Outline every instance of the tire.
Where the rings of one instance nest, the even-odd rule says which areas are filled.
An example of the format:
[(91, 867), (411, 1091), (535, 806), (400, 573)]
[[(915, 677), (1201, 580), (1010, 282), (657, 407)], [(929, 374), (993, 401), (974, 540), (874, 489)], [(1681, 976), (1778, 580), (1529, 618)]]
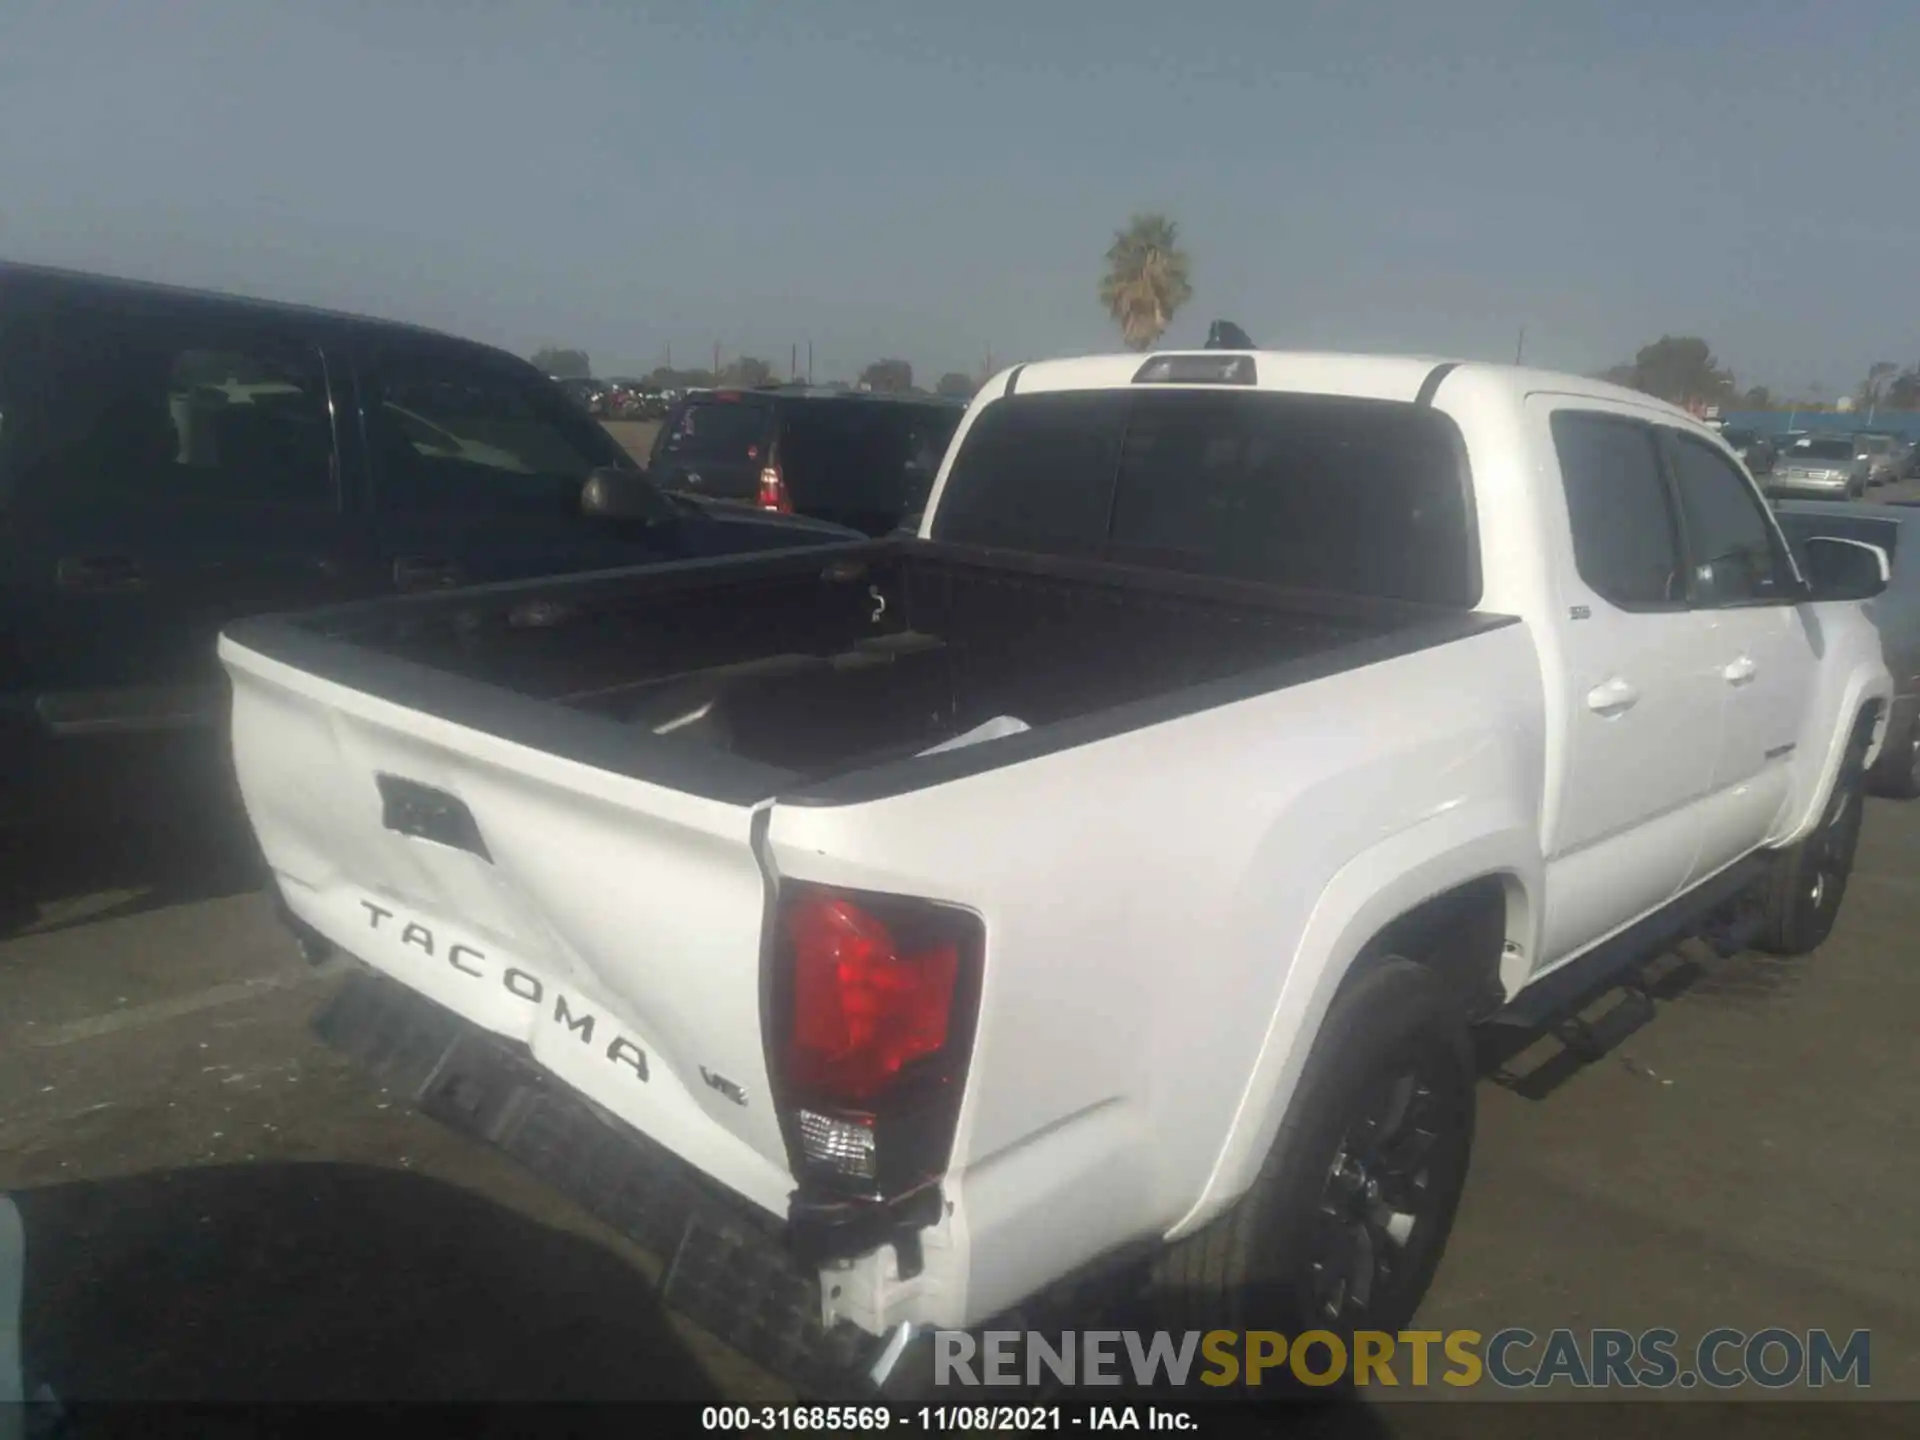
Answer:
[(1870, 793), (1887, 798), (1905, 800), (1920, 798), (1920, 703), (1916, 705), (1887, 735), (1881, 755), (1867, 777), (1867, 787)]
[[(1168, 1247), (1155, 1267), (1153, 1291), (1155, 1318), (1172, 1330), (1276, 1330), (1290, 1339), (1310, 1330), (1332, 1331), (1346, 1345), (1347, 1365), (1339, 1383), (1315, 1390), (1322, 1395), (1350, 1383), (1354, 1331), (1407, 1329), (1437, 1267), (1457, 1210), (1473, 1136), (1476, 1076), (1473, 1049), (1457, 1005), (1434, 974), (1404, 957), (1383, 957), (1355, 976), (1337, 997), (1316, 1038), (1291, 1106), (1255, 1182), (1233, 1208), (1205, 1229)], [(1250, 1394), (1298, 1396), (1300, 1388), (1289, 1373), (1268, 1371)], [(1314, 1374), (1326, 1372), (1330, 1356), (1318, 1345), (1309, 1352)]]
[(1780, 955), (1804, 955), (1826, 941), (1837, 919), (1853, 864), (1864, 811), (1865, 779), (1864, 758), (1871, 739), (1871, 728), (1863, 723), (1855, 730), (1818, 827), (1805, 838), (1777, 854), (1767, 890), (1765, 924), (1758, 948)]

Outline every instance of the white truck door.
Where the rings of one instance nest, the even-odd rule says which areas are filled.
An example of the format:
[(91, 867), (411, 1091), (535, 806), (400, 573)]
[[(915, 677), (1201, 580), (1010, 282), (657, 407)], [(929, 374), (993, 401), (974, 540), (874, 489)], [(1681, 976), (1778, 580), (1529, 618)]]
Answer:
[(1571, 548), (1556, 567), (1561, 577), (1563, 746), (1544, 838), (1547, 865), (1543, 936), (1535, 968), (1549, 968), (1672, 898), (1692, 871), (1699, 841), (1700, 807), (1710, 788), (1719, 748), (1722, 682), (1711, 675), (1710, 617), (1689, 607), (1679, 529), (1653, 426), (1624, 407), (1612, 411), (1602, 402), (1539, 395), (1532, 402), (1559, 463)]
[(1709, 628), (1712, 672), (1722, 688), (1721, 742), (1708, 801), (1701, 808), (1701, 844), (1691, 879), (1702, 879), (1765, 843), (1791, 793), (1795, 745), (1811, 689), (1816, 660), (1783, 540), (1751, 482), (1704, 439), (1664, 426), (1660, 433), (1686, 532), (1691, 602)]

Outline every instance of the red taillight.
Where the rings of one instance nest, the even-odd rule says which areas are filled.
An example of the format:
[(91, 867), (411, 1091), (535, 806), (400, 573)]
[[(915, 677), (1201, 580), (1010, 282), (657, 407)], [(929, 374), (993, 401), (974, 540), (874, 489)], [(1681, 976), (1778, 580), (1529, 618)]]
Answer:
[(778, 466), (769, 465), (761, 469), (757, 502), (759, 507), (768, 510), (791, 514), (793, 507)]
[(870, 1100), (888, 1087), (908, 1064), (940, 1052), (950, 1039), (960, 950), (953, 940), (936, 941), (917, 951), (903, 951), (888, 926), (850, 901), (824, 893), (805, 895), (786, 915), (786, 939), (791, 967), (792, 1007), (787, 1059), (789, 1081), (806, 1093), (855, 1105)]

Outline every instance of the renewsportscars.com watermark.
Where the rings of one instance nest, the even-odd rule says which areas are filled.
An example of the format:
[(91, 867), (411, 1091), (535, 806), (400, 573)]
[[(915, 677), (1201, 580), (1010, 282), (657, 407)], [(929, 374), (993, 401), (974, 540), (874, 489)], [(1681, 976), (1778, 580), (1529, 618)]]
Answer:
[(1849, 1386), (1863, 1390), (1870, 1386), (1870, 1332), (1858, 1329), (1840, 1338), (1823, 1329), (1796, 1331), (1778, 1327), (1749, 1332), (1727, 1328), (1709, 1331), (1687, 1346), (1675, 1330), (1556, 1329), (1539, 1336), (1530, 1330), (1357, 1332), (1350, 1344), (1327, 1330), (1289, 1336), (1273, 1331), (1145, 1332), (1131, 1331), (934, 1333), (934, 1380), (937, 1387), (1037, 1386), (1049, 1382), (1071, 1386), (1216, 1387), (1288, 1384), (1419, 1388), (1435, 1384), (1464, 1389), (1489, 1384), (1503, 1389), (1586, 1388), (1632, 1389)]

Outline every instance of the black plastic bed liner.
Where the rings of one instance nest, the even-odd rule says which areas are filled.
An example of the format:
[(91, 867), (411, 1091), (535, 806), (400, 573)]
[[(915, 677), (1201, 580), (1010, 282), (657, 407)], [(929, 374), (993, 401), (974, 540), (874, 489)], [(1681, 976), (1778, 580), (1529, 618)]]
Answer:
[[(901, 540), (668, 565), (397, 598), (235, 623), (227, 634), (238, 645), (319, 679), (530, 748), (723, 803), (847, 804), (920, 789), (1516, 624), (1514, 617), (1378, 598), (1304, 591), (1106, 563)], [(1011, 718), (1029, 727), (990, 745), (928, 753), (982, 725)]]

